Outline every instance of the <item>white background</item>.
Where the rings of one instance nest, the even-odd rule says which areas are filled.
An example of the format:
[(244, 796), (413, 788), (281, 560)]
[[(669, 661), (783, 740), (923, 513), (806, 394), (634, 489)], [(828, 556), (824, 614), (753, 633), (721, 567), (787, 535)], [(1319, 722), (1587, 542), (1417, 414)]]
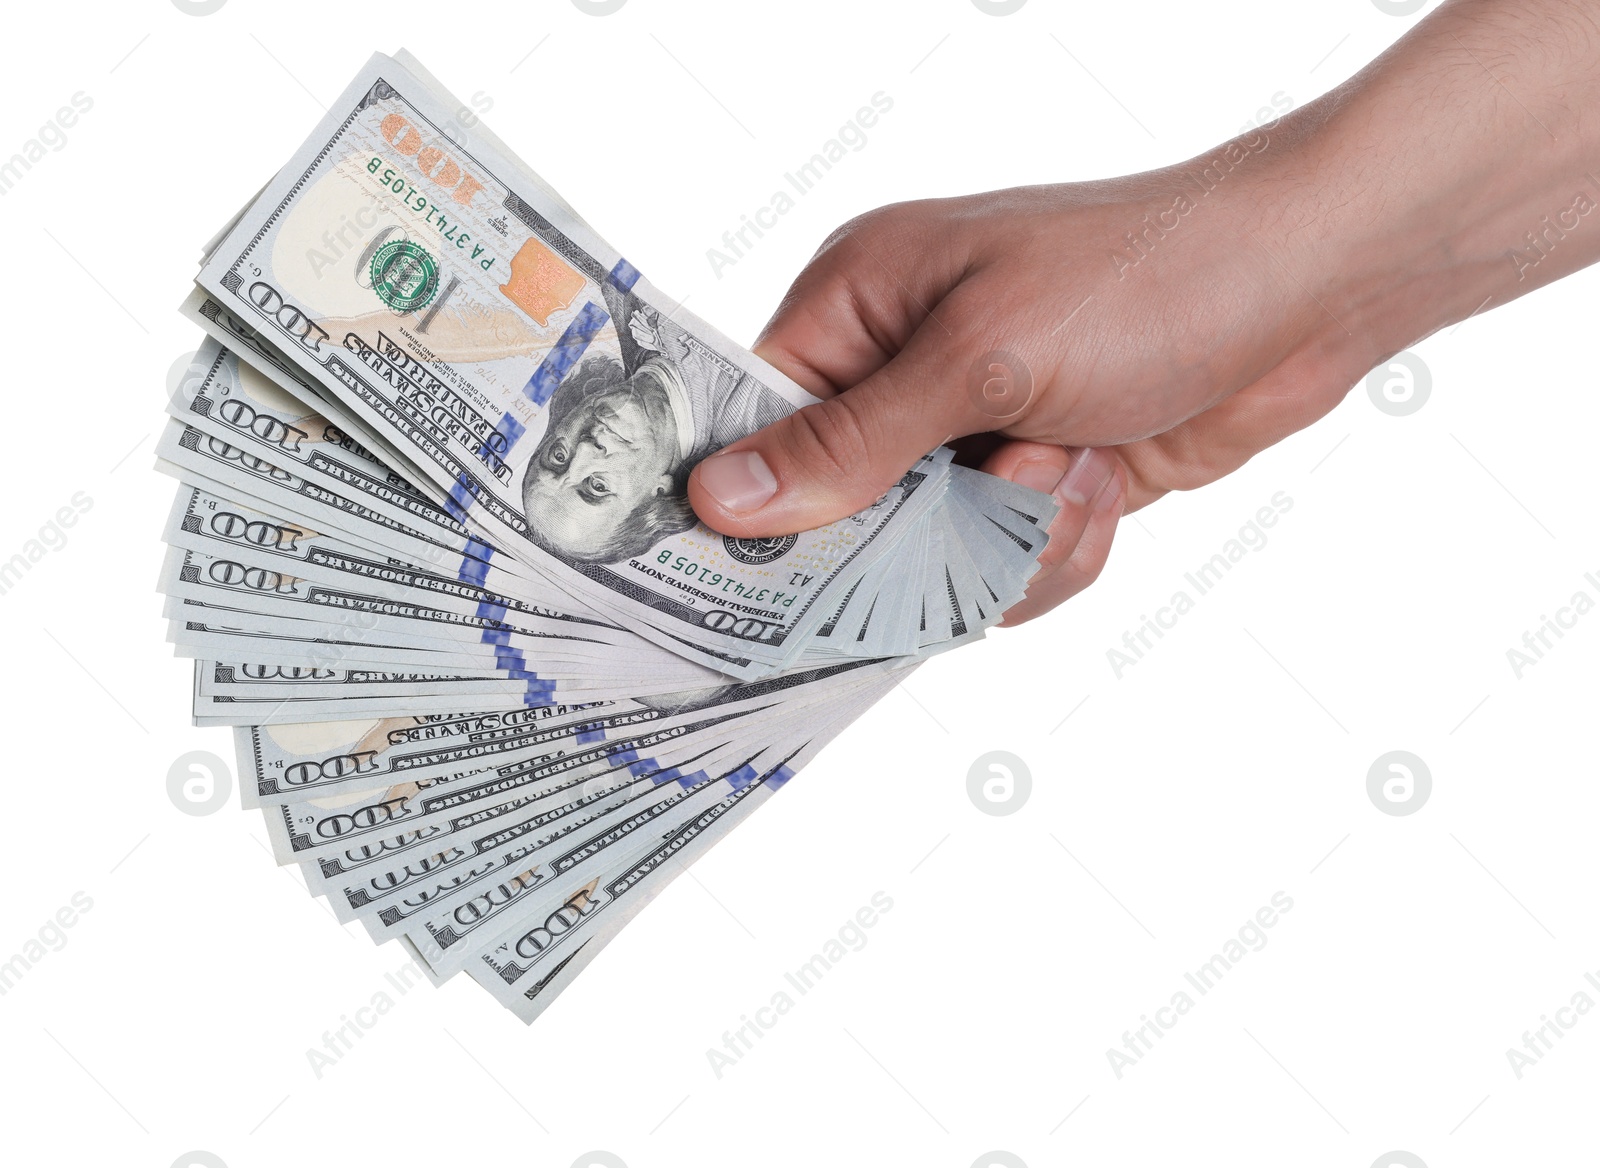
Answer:
[[(8, 1161), (169, 1166), (197, 1148), (230, 1165), (458, 1162), (568, 1166), (596, 1148), (627, 1164), (1006, 1163), (1194, 1163), (1369, 1166), (1395, 1148), (1440, 1166), (1573, 1161), (1592, 1142), (1600, 1016), (1585, 1016), (1519, 1080), (1505, 1055), (1597, 972), (1593, 695), (1600, 615), (1589, 615), (1519, 681), (1505, 653), (1600, 570), (1593, 525), (1594, 271), (1422, 343), (1434, 390), (1410, 417), (1382, 413), (1359, 386), (1331, 416), (1214, 486), (1127, 519), (1101, 582), (1048, 619), (936, 660), (866, 715), (765, 810), (659, 898), (531, 1030), (465, 979), (397, 995), (384, 979), (403, 956), (337, 924), (268, 853), (253, 814), (182, 815), (166, 793), (172, 761), (197, 748), (232, 757), (227, 732), (188, 727), (188, 665), (169, 656), (154, 586), (172, 483), (150, 469), (168, 367), (200, 339), (176, 314), (203, 241), (280, 166), (373, 49), (410, 48), (506, 139), (652, 279), (734, 337), (749, 341), (813, 248), (845, 217), (895, 199), (1132, 172), (1192, 155), (1235, 133), (1279, 92), (1300, 105), (1351, 74), (1413, 24), (1364, 0), (1083, 5), (1037, 0), (998, 18), (963, 0), (765, 4), (635, 0), (601, 18), (561, 1), (447, 4), (232, 0), (213, 16), (186, 16), (167, 0), (38, 5), (12, 15), (0, 113), (0, 158), (19, 148), (78, 90), (94, 107), (3, 199), (7, 446), (0, 560), (11, 557), (78, 491), (93, 500), (67, 539), (0, 599), (8, 666), (1, 961), (82, 890), (94, 906), (0, 1001)], [(1294, 505), (1256, 550), (1120, 680), (1105, 655), (1280, 490)], [(705, 256), (879, 89), (894, 108), (754, 249), (718, 279)], [(719, 1079), (706, 1056), (880, 889), (894, 900), (867, 939)], [(1116, 1075), (1106, 1055), (1279, 890), (1294, 907), (1138, 1064)], [(1387, 816), (1366, 795), (1368, 766), (1396, 748), (1426, 760), (1434, 790), (1417, 814)], [(1033, 794), (1014, 815), (983, 815), (967, 796), (968, 767), (991, 749), (1025, 760)], [(396, 1005), (319, 1079), (306, 1051), (385, 989)]]

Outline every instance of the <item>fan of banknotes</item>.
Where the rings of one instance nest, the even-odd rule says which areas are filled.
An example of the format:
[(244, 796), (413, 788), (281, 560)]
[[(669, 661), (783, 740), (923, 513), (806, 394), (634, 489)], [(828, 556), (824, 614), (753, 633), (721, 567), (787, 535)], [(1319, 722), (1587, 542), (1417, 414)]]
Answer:
[(373, 57), (286, 166), (209, 246), (185, 311), (209, 336), (170, 399), (158, 464), (181, 483), (163, 537), (169, 546), (160, 585), (177, 654), (195, 659), (195, 723), (234, 726), (244, 804), (262, 811), (278, 863), (299, 865), (312, 892), (381, 942), (395, 940), (438, 982), (462, 971), (530, 1022), (670, 879), (793, 777), (829, 740), (929, 655), (976, 638), (1024, 593), (1055, 508), (1049, 497), (952, 464), (949, 449), (927, 455), (875, 504), (826, 528), (778, 538), (728, 538), (698, 524), (684, 494), (688, 472), (702, 456), (814, 400), (794, 383), (659, 292), (406, 53)]

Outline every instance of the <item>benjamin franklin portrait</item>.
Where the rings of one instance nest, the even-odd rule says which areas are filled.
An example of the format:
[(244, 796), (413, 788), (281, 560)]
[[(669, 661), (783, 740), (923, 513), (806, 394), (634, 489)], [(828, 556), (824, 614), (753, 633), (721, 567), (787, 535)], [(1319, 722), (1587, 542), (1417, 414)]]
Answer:
[(665, 537), (690, 529), (697, 522), (686, 498), (687, 477), (698, 461), (713, 451), (791, 412), (781, 397), (633, 295), (607, 285), (602, 290), (619, 336), (622, 361), (604, 353), (584, 358), (558, 386), (547, 407), (547, 426), (524, 472), (523, 501), (531, 538), (546, 551), (568, 562), (614, 563), (641, 554)]

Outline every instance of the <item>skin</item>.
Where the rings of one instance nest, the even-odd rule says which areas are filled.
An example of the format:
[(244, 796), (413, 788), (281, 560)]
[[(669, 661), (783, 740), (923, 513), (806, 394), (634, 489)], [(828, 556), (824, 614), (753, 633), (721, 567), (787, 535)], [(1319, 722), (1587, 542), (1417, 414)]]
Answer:
[[(1448, 0), (1350, 81), (1231, 147), (1238, 161), (1203, 199), (1192, 177), (1230, 150), (1227, 143), (1183, 163), (1128, 177), (895, 204), (840, 227), (796, 280), (755, 347), (760, 355), (824, 400), (727, 448), (761, 453), (779, 486), (767, 503), (735, 512), (717, 500), (697, 467), (689, 499), (707, 526), (736, 535), (774, 535), (829, 523), (871, 502), (923, 451), (953, 438), (993, 432), (981, 469), (1044, 490), (1076, 463), (1038, 575), (1005, 623), (1031, 619), (1091, 584), (1105, 563), (1119, 517), (1172, 491), (1205, 486), (1329, 411), (1376, 365), (1438, 330), (1507, 302), (1600, 259), (1600, 215), (1571, 211), (1581, 194), (1600, 204), (1600, 117), (1583, 115), (1600, 106), (1600, 0)], [(1031, 376), (1032, 390), (1014, 413), (999, 418), (980, 392), (983, 354), (1015, 353)], [(1161, 229), (1128, 249), (1150, 221)], [(1194, 204), (1174, 214), (1180, 191)]]
[(677, 457), (676, 431), (660, 388), (646, 380), (585, 398), (546, 432), (528, 465), (523, 491), (526, 513), (550, 545), (581, 557), (594, 554), (623, 520), (649, 497), (672, 491), (672, 470)]

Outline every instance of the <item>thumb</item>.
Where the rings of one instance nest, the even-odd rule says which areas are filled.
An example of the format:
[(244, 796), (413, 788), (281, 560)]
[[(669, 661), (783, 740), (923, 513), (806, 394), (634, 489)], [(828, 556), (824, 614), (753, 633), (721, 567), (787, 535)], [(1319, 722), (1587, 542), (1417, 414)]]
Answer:
[(900, 354), (852, 389), (809, 406), (708, 456), (693, 470), (688, 483), (689, 501), (704, 524), (722, 533), (748, 537), (783, 535), (817, 528), (864, 509), (891, 488), (921, 456), (951, 439), (994, 427), (997, 419), (978, 408), (959, 384), (948, 384), (966, 373), (964, 364), (945, 357), (945, 337), (932, 337), (925, 324)]

